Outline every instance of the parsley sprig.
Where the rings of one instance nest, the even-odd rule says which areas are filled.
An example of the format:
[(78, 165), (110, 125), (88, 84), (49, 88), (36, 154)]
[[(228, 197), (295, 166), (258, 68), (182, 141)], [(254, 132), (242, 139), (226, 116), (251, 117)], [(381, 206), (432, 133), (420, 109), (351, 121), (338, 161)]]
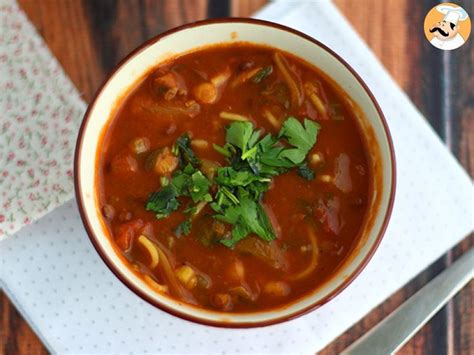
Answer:
[[(180, 207), (179, 197), (190, 197), (193, 203), (208, 202), (215, 213), (214, 218), (233, 226), (230, 238), (222, 239), (221, 243), (226, 246), (232, 248), (241, 240), (251, 234), (255, 234), (265, 241), (275, 240), (275, 231), (261, 203), (263, 195), (269, 188), (272, 178), (288, 171), (293, 168), (297, 168), (300, 175), (309, 180), (314, 179), (314, 174), (305, 161), (307, 154), (315, 144), (320, 127), (316, 122), (306, 119), (302, 123), (294, 117), (288, 117), (277, 136), (268, 134), (261, 138), (261, 131), (255, 130), (251, 122), (234, 122), (227, 128), (225, 145), (221, 147), (214, 144), (214, 148), (228, 159), (229, 166), (217, 168), (217, 173), (212, 183), (204, 174), (198, 169), (200, 163), (189, 145), (189, 137), (185, 135), (179, 138), (175, 145), (181, 161), (187, 164), (173, 175), (170, 183), (150, 195), (146, 209), (155, 213), (157, 218), (165, 218)], [(177, 228), (178, 234), (189, 234), (191, 227), (190, 217)], [(211, 197), (210, 191), (211, 183), (215, 184), (217, 192)]]

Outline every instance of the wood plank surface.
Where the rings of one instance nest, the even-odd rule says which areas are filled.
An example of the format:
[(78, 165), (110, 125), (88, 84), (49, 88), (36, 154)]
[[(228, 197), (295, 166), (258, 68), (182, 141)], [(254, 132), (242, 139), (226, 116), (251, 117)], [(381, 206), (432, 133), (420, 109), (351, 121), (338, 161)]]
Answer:
[[(439, 2), (433, 1), (363, 0), (364, 6), (354, 0), (335, 0), (337, 5), (368, 44), (401, 87), (430, 122), (470, 174), (474, 174), (472, 134), (474, 134), (474, 103), (473, 48), (472, 41), (458, 50), (450, 52), (442, 52), (431, 46), (425, 39), (422, 31), (425, 14)], [(471, 282), (399, 351), (404, 354), (466, 354), (474, 352), (474, 318), (472, 314), (472, 297), (474, 289), (474, 282)], [(339, 352), (375, 325), (452, 262), (453, 257), (473, 246), (474, 237), (470, 236), (454, 249), (454, 253), (449, 253), (441, 258), (402, 289), (393, 295), (325, 349), (322, 353), (331, 354)], [(458, 1), (470, 14), (474, 13), (473, 2), (465, 1)], [(448, 108), (445, 92), (449, 93), (455, 99)], [(446, 55), (452, 58), (444, 65)]]
[[(335, 0), (336, 4), (375, 53), (398, 83), (424, 115), (470, 174), (474, 176), (474, 49), (472, 40), (456, 51), (442, 52), (432, 47), (423, 36), (423, 22), (426, 12), (438, 2), (433, 0), (410, 1), (406, 0)], [(19, 0), (20, 4), (76, 86), (85, 100), (89, 101), (108, 72), (129, 52), (147, 39), (167, 29), (186, 23), (211, 17), (236, 16), (249, 16), (265, 4), (266, 0)], [(405, 345), (400, 352), (404, 354), (468, 354), (474, 352), (473, 281), (465, 288)], [(323, 350), (323, 354), (338, 353), (366, 332), (474, 244), (472, 235), (444, 256)], [(0, 354), (43, 354), (48, 352), (5, 295), (0, 295)], [(474, 16), (474, 1), (456, 1)]]

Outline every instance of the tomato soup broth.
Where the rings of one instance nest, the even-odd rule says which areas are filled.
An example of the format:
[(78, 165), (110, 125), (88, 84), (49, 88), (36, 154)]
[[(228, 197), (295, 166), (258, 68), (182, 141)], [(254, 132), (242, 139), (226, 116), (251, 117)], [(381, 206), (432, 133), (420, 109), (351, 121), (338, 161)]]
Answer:
[(154, 68), (120, 101), (102, 138), (98, 161), (98, 199), (104, 222), (117, 248), (134, 271), (155, 291), (202, 308), (228, 312), (255, 312), (288, 304), (316, 289), (335, 272), (359, 240), (372, 194), (370, 160), (358, 120), (346, 95), (316, 69), (300, 59), (275, 49), (242, 43), (209, 47), (174, 58)]

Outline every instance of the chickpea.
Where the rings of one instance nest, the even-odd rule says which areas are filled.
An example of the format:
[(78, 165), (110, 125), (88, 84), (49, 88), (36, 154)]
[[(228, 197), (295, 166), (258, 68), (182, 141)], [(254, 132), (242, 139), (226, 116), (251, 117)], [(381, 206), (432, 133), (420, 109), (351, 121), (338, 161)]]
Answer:
[(227, 274), (228, 278), (234, 282), (238, 282), (239, 283), (244, 279), (245, 275), (245, 269), (243, 264), (241, 260), (237, 259), (234, 262), (230, 263), (227, 269)]
[(168, 175), (172, 173), (178, 166), (179, 160), (171, 151), (167, 146), (156, 158), (154, 169), (158, 174), (163, 175)]
[(286, 296), (291, 292), (291, 289), (287, 282), (281, 281), (269, 281), (264, 287), (263, 292), (271, 296), (277, 297), (281, 297)]
[(227, 293), (216, 293), (211, 299), (211, 301), (213, 305), (221, 310), (225, 311), (229, 311), (233, 308), (233, 304), (231, 296)]
[(206, 104), (210, 104), (214, 103), (217, 99), (217, 90), (215, 86), (211, 83), (207, 82), (206, 82), (199, 84), (194, 90), (194, 94), (197, 100), (202, 103)]
[(190, 290), (196, 287), (198, 280), (197, 276), (195, 272), (191, 267), (187, 265), (182, 266), (176, 270), (176, 275), (177, 277), (183, 285), (185, 287)]

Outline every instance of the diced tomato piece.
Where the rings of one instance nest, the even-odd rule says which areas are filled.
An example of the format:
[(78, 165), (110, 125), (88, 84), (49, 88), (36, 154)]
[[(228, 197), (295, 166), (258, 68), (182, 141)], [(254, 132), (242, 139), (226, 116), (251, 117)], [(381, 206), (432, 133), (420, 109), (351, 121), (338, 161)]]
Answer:
[(152, 237), (153, 235), (153, 227), (151, 223), (149, 222), (148, 222), (144, 224), (144, 226), (139, 229), (140, 233), (138, 234), (142, 234), (148, 237)]
[(178, 86), (176, 78), (173, 74), (173, 73), (170, 72), (162, 76), (158, 77), (154, 79), (154, 84), (159, 88), (163, 88), (170, 89)]
[(127, 173), (136, 172), (138, 169), (138, 164), (135, 158), (128, 153), (124, 153), (126, 154), (120, 154), (114, 157), (111, 163), (112, 171), (116, 173)]
[(340, 209), (341, 205), (339, 197), (333, 197), (326, 201), (319, 199), (317, 207), (315, 213), (317, 218), (322, 225), (324, 231), (331, 234), (338, 235), (343, 227), (343, 223), (340, 217)]
[(179, 164), (179, 160), (171, 151), (167, 146), (156, 158), (155, 169), (156, 172), (161, 175), (169, 175), (177, 168)]
[(335, 174), (334, 183), (336, 187), (340, 190), (345, 193), (349, 193), (353, 189), (352, 181), (350, 173), (350, 159), (348, 155), (343, 152), (336, 157), (335, 162)]
[(144, 226), (144, 222), (140, 219), (137, 219), (123, 224), (118, 227), (115, 234), (115, 241), (118, 247), (124, 251), (126, 251), (130, 248), (132, 239), (137, 235), (139, 230)]

